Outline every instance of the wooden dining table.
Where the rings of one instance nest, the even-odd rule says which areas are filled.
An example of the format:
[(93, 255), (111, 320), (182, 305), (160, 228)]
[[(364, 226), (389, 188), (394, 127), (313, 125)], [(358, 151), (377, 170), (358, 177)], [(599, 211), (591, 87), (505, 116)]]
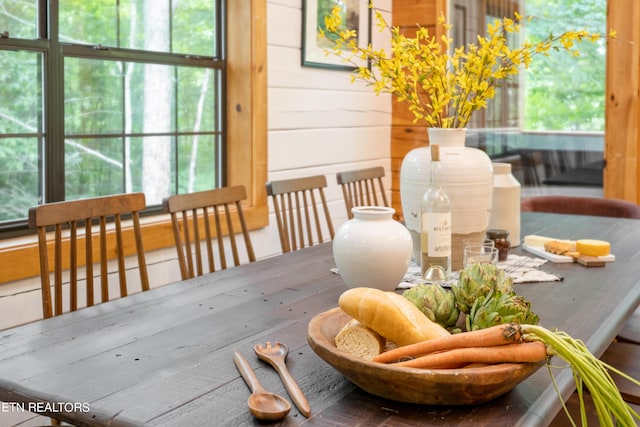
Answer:
[[(30, 409), (77, 425), (232, 426), (257, 424), (246, 406), (250, 391), (233, 363), (234, 350), (244, 354), (264, 387), (290, 399), (276, 371), (253, 353), (254, 344), (279, 341), (289, 345), (287, 365), (312, 407), (309, 419), (292, 406), (291, 413), (276, 426), (311, 425), (330, 426), (375, 425), (547, 426), (562, 407), (546, 367), (541, 368), (509, 392), (487, 403), (469, 406), (435, 406), (404, 403), (377, 397), (358, 388), (315, 354), (307, 342), (308, 322), (316, 315), (337, 306), (338, 298), (347, 288), (339, 275), (330, 271), (334, 266), (331, 243), (324, 244), (164, 286), (75, 312), (2, 331), (0, 335), (0, 400), (11, 405), (12, 410)], [(640, 301), (640, 220), (533, 213), (522, 213), (522, 235), (535, 234), (565, 239), (592, 238), (610, 241), (615, 260), (602, 267), (587, 267), (577, 264), (548, 262), (539, 268), (562, 277), (561, 281), (515, 284), (515, 291), (530, 300), (544, 327), (560, 329), (584, 341), (591, 352), (600, 357)], [(570, 370), (560, 368), (554, 374), (563, 399), (567, 399), (575, 388)], [(514, 248), (511, 253), (528, 255), (519, 248)]]

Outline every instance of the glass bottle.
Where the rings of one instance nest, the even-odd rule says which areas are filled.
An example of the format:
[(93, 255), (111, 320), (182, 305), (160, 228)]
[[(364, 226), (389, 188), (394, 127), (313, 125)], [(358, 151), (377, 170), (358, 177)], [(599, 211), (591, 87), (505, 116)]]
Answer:
[(439, 145), (431, 144), (430, 185), (421, 202), (421, 267), (422, 277), (431, 281), (445, 280), (451, 272), (451, 211), (450, 200), (442, 188), (441, 177), (442, 179)]
[(509, 237), (509, 231), (500, 229), (491, 229), (486, 231), (486, 235), (488, 239), (494, 241), (496, 247), (499, 251), (499, 261), (505, 261), (507, 260), (511, 244)]

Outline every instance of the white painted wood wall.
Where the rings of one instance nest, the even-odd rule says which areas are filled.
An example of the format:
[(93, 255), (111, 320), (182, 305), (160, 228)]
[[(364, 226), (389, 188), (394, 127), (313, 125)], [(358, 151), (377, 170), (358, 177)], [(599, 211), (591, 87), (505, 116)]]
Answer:
[[(302, 0), (267, 0), (268, 86), (268, 179), (273, 180), (320, 174), (326, 175), (328, 183), (327, 196), (335, 229), (346, 221), (346, 210), (335, 176), (336, 172), (382, 165), (387, 171), (385, 185), (390, 199), (391, 180), (390, 161), (390, 138), (391, 104), (389, 95), (377, 96), (361, 83), (351, 84), (349, 72), (306, 67), (301, 67)], [(42, 318), (39, 278), (0, 285), (0, 330)], [(150, 277), (153, 286), (161, 286), (180, 279), (174, 248), (148, 253)], [(270, 225), (263, 229), (251, 231), (257, 257), (264, 258), (281, 253), (275, 219), (271, 208)], [(379, 33), (374, 24), (372, 33), (374, 46), (381, 46), (388, 41), (384, 33)], [(384, 11), (390, 23), (391, 0), (376, 0), (376, 6)], [(135, 272), (131, 280), (135, 282)]]

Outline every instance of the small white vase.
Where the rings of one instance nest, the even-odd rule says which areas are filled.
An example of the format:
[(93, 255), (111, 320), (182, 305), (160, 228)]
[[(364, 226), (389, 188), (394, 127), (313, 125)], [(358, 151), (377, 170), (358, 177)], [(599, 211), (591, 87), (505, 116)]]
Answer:
[(389, 291), (395, 289), (406, 273), (411, 259), (412, 247), (412, 239), (408, 230), (400, 222), (393, 220), (394, 208), (370, 206), (353, 207), (354, 218), (346, 222), (337, 230), (333, 242), (333, 254), (335, 262), (341, 276), (348, 287), (369, 287)]
[(494, 173), (494, 184), (492, 210), (489, 225), (489, 229), (503, 229), (509, 232), (511, 247), (518, 246), (520, 243), (521, 211), (520, 207), (521, 199), (521, 185), (512, 174), (511, 169), (511, 164), (507, 163), (493, 163)]
[[(429, 144), (439, 144), (442, 167), (442, 186), (451, 203), (452, 225), (452, 253), (451, 266), (452, 270), (462, 269), (462, 240), (466, 238), (484, 237), (489, 221), (492, 205), (493, 183), (493, 172), (491, 160), (487, 154), (481, 150), (465, 146), (466, 128), (443, 129), (439, 128), (428, 128)], [(430, 165), (430, 150), (426, 146), (411, 150), (403, 160), (400, 177), (400, 188), (404, 222), (411, 234), (414, 242), (413, 256), (419, 261), (420, 241), (420, 200), (429, 187)]]

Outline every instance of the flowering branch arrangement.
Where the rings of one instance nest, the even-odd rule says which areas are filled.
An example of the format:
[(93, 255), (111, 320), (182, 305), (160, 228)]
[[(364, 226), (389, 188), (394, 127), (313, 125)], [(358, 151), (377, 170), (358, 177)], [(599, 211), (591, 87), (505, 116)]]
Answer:
[[(369, 7), (374, 10), (379, 30), (391, 32), (391, 50), (388, 54), (384, 49), (374, 50), (370, 44), (366, 47), (358, 47), (356, 31), (345, 27), (340, 6), (334, 7), (330, 15), (325, 17), (325, 29), (320, 29), (320, 36), (333, 41), (333, 47), (325, 54), (334, 54), (357, 67), (351, 81), (362, 80), (372, 86), (376, 94), (387, 93), (395, 95), (399, 101), (408, 103), (415, 121), (424, 120), (430, 127), (455, 128), (466, 127), (474, 111), (487, 107), (487, 101), (495, 96), (496, 89), (502, 82), (530, 65), (535, 55), (548, 55), (553, 51), (565, 51), (574, 56), (581, 55), (575, 44), (587, 40), (594, 42), (602, 37), (598, 34), (585, 31), (568, 31), (558, 35), (551, 34), (545, 39), (536, 43), (526, 41), (516, 48), (510, 46), (509, 41), (521, 31), (524, 18), (516, 12), (513, 18), (498, 19), (488, 25), (486, 35), (477, 37), (477, 42), (450, 49), (454, 40), (444, 34), (439, 40), (424, 27), (418, 26), (415, 37), (407, 37), (400, 33), (399, 28), (388, 25), (381, 13), (370, 2)], [(446, 23), (445, 15), (440, 15), (438, 22), (448, 33), (452, 26)], [(615, 38), (615, 33), (611, 32), (610, 36)]]

